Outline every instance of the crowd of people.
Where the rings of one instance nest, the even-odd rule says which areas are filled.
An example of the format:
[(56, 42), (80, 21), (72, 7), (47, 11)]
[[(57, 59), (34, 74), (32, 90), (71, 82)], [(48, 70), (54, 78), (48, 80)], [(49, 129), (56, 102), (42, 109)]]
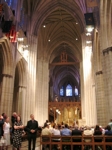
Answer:
[[(19, 150), (21, 149), (22, 135), (23, 133), (27, 134), (28, 142), (28, 150), (31, 150), (31, 142), (33, 142), (33, 145), (32, 150), (35, 150), (35, 146), (36, 142), (37, 132), (39, 128), (38, 125), (38, 121), (35, 120), (33, 114), (30, 115), (30, 120), (28, 121), (26, 126), (23, 125), (20, 115), (19, 115), (15, 112), (14, 112), (11, 117), (11, 125), (9, 121), (10, 120), (8, 116), (4, 113), (0, 116), (0, 150), (4, 149), (4, 145), (5, 147), (5, 149), (8, 150), (8, 147), (11, 143), (13, 146), (13, 150)], [(63, 123), (63, 121), (61, 124), (51, 123), (47, 120), (46, 121), (41, 129), (41, 135), (60, 135), (64, 136), (81, 135), (103, 135), (101, 134), (108, 135), (112, 135), (112, 119), (111, 119), (108, 125), (104, 128), (100, 127), (102, 126), (97, 125), (94, 127), (83, 126), (79, 127), (78, 121), (73, 124), (75, 125), (71, 126), (67, 126), (69, 125)], [(82, 148), (78, 145), (74, 147), (74, 150), (77, 149), (77, 150)], [(79, 139), (75, 139), (75, 142), (80, 142)], [(86, 138), (86, 142), (91, 142), (89, 141), (91, 140)], [(64, 149), (69, 150), (69, 147), (64, 147)], [(58, 144), (56, 148), (53, 149), (59, 149)], [(43, 145), (43, 150), (45, 150), (45, 148)], [(49, 148), (49, 144), (48, 147), (46, 148)], [(11, 142), (12, 140), (12, 144)], [(112, 148), (111, 146), (110, 148)]]
[[(108, 125), (104, 128), (102, 126), (96, 125), (95, 127), (83, 126), (79, 127), (78, 122), (77, 122), (72, 126), (68, 126), (67, 124), (63, 124), (63, 123), (60, 125), (55, 124), (51, 124), (47, 119), (44, 125), (44, 128), (42, 130), (42, 135), (51, 135), (72, 136), (83, 135), (87, 136), (98, 135), (112, 135), (112, 119), (111, 119)], [(73, 149), (76, 150), (80, 150), (82, 149), (80, 145), (75, 145)], [(65, 145), (65, 147), (63, 147), (63, 150), (70, 150), (70, 146), (69, 145)], [(91, 142), (91, 139), (86, 137), (85, 142)], [(74, 142), (81, 142), (81, 139), (77, 138), (79, 139), (74, 139)], [(46, 147), (43, 146), (43, 150), (45, 150), (47, 146), (48, 150), (49, 149), (49, 145), (46, 145)], [(58, 150), (59, 148), (58, 144), (53, 150)], [(101, 139), (96, 139), (95, 142), (101, 142)], [(108, 150), (112, 150), (112, 147), (110, 146), (108, 146)], [(102, 149), (99, 145), (96, 149), (102, 150), (100, 149)], [(85, 145), (85, 149), (91, 149), (91, 147), (86, 147)]]
[(9, 145), (12, 144), (13, 146), (13, 150), (20, 150), (21, 148), (22, 138), (22, 134), (27, 133), (28, 143), (28, 150), (31, 150), (31, 142), (33, 142), (33, 146), (32, 150), (35, 150), (36, 136), (38, 135), (36, 134), (38, 129), (38, 122), (34, 119), (34, 115), (32, 113), (30, 116), (30, 120), (28, 121), (26, 126), (24, 126), (21, 120), (20, 114), (19, 116), (15, 111), (11, 117), (11, 125), (9, 122), (9, 118), (4, 112), (0, 117), (0, 150), (3, 150), (5, 146), (5, 149), (8, 150)]

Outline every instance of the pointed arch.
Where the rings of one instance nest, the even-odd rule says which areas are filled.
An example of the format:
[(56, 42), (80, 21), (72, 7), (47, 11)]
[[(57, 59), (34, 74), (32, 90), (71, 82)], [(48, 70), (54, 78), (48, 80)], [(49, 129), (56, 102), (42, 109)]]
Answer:
[(3, 55), (3, 59), (4, 65), (2, 74), (8, 75), (12, 77), (13, 75), (13, 57), (11, 49), (11, 46), (9, 40), (5, 37), (4, 37), (0, 39), (0, 50), (2, 50)]
[(23, 110), (25, 106), (26, 96), (26, 91), (27, 85), (26, 87), (27, 83), (27, 73), (26, 75), (27, 69), (27, 64), (25, 60), (23, 59), (25, 58), (21, 58), (18, 62), (16, 66), (15, 73), (14, 87), (13, 102), (12, 107), (13, 105), (12, 109), (13, 107), (13, 111), (15, 111), (21, 114), (21, 115), (24, 120), (24, 111), (26, 110)]
[(26, 64), (26, 60), (25, 62), (24, 58), (23, 58), (18, 61), (20, 62), (18, 62), (16, 67), (18, 71), (19, 79), (19, 86), (27, 87), (26, 86), (26, 82), (27, 78), (26, 77), (26, 71), (27, 71), (26, 67), (27, 69)]

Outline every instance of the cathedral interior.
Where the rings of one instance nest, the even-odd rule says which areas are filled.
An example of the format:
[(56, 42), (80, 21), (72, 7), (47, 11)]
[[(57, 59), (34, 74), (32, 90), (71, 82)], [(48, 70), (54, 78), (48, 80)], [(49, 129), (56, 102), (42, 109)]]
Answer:
[(59, 123), (63, 122), (72, 125), (74, 120), (78, 120), (81, 125), (90, 125), (92, 126), (98, 124), (104, 126), (107, 124), (112, 117), (112, 41), (112, 0), (33, 0), (0, 0), (0, 113), (5, 113), (10, 117), (14, 111), (21, 115), (23, 123), (25, 124), (32, 113), (41, 126), (47, 120)]

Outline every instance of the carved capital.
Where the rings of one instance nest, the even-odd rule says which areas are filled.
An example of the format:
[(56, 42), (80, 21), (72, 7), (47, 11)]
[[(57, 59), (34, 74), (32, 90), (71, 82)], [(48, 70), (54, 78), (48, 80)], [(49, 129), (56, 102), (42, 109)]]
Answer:
[(18, 87), (21, 88), (25, 88), (26, 90), (26, 86), (19, 85)]
[(13, 76), (8, 74), (2, 74), (3, 77), (6, 77), (13, 78)]
[(96, 71), (96, 75), (99, 75), (104, 73), (102, 71), (98, 71), (97, 73)]
[(105, 49), (104, 48), (103, 53), (104, 57), (106, 53), (108, 54), (110, 50), (112, 53), (112, 47), (109, 47)]

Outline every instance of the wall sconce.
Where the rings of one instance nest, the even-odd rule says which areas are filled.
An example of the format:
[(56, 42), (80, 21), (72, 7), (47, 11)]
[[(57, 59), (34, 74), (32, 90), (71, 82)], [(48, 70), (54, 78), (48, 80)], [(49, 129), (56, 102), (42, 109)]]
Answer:
[(87, 26), (86, 29), (88, 32), (92, 32), (94, 28), (93, 26)]
[(23, 52), (24, 58), (27, 59), (29, 54), (29, 52), (26, 48)]
[(86, 41), (87, 45), (88, 44), (92, 43), (92, 41)]
[(18, 42), (22, 42), (24, 39), (25, 38), (17, 38)]

